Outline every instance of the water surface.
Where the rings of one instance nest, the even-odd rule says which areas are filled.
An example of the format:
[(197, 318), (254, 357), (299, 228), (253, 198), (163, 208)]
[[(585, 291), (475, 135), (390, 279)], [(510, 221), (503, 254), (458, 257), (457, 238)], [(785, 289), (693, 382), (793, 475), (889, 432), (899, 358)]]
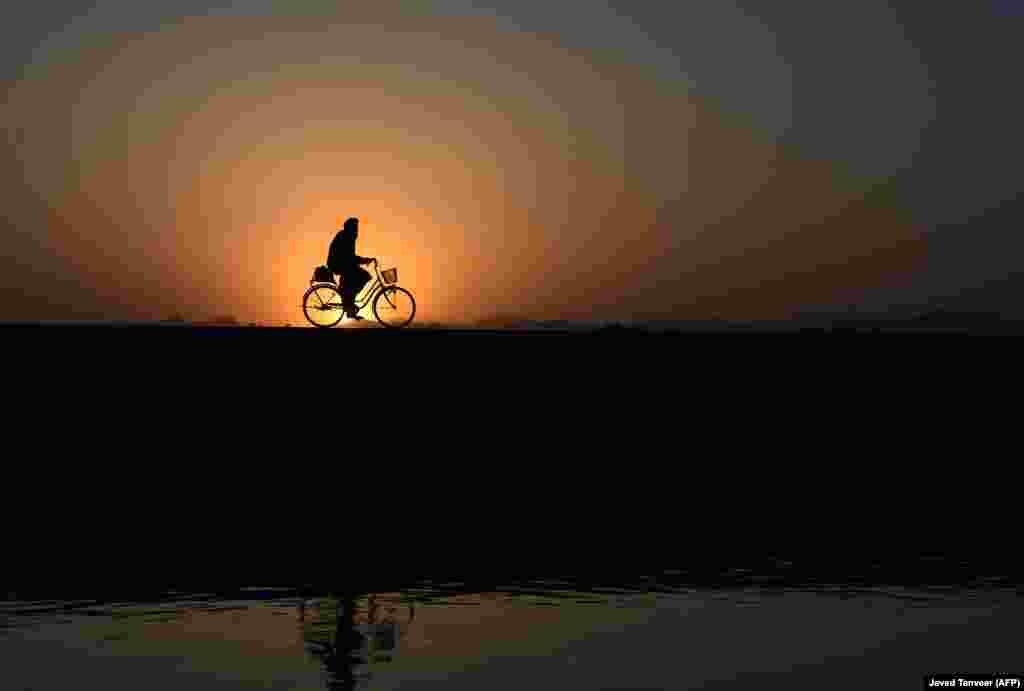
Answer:
[(573, 689), (822, 688), (918, 689), (925, 673), (1009, 671), (1020, 664), (1018, 627), (1024, 616), (1020, 589), (1006, 579), (981, 577), (970, 584), (915, 586), (825, 579), (766, 583), (755, 570), (737, 568), (713, 585), (686, 581), (685, 574), (669, 572), (585, 587), (566, 579), (523, 579), (480, 591), (459, 582), (422, 581), (392, 592), (358, 592), (344, 588), (250, 587), (228, 592), (166, 592), (148, 599), (34, 600), (7, 598), (1, 608), (2, 688), (34, 691), (94, 686), (115, 691), (133, 689), (519, 689), (535, 687)]

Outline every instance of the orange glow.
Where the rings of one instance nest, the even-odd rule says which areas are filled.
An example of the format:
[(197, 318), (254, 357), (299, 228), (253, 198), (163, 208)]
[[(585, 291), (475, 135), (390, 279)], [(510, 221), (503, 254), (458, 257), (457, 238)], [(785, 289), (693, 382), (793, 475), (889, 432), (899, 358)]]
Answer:
[[(504, 312), (529, 317), (703, 316), (711, 307), (758, 315), (782, 314), (796, 302), (875, 282), (882, 273), (904, 271), (914, 250), (915, 230), (888, 211), (858, 212), (857, 221), (808, 230), (815, 222), (843, 214), (857, 191), (841, 188), (831, 167), (793, 162), (749, 133), (727, 125), (697, 98), (648, 78), (642, 71), (566, 50), (545, 37), (499, 31), (486, 20), (406, 18), (391, 24), (271, 18), (191, 19), (152, 34), (116, 38), (13, 88), (9, 116), (25, 133), (26, 176), (49, 198), (57, 219), (47, 239), (55, 252), (78, 265), (91, 286), (155, 319), (181, 309), (198, 318), (230, 313), (245, 322), (305, 325), (300, 302), (314, 267), (325, 262), (328, 244), (347, 216), (361, 218), (357, 253), (379, 258), (417, 298), (417, 322), (469, 320)], [(813, 181), (813, 208), (794, 212)], [(872, 257), (895, 245), (903, 248), (895, 259)], [(787, 203), (764, 201), (763, 188)], [(818, 265), (836, 269), (813, 275)]]

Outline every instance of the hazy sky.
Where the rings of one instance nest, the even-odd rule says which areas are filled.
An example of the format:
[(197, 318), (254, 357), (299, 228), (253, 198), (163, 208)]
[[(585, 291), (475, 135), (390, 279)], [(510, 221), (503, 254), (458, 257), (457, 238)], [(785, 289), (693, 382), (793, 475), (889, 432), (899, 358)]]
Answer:
[(1017, 84), (1024, 14), (1013, 1), (895, 6), (886, 2), (590, 1), (387, 0), (364, 4), (317, 1), (205, 3), (189, 0), (167, 5), (108, 0), (10, 8), (0, 29), (6, 134), (0, 165), (9, 192), (0, 291), (0, 318), (163, 318), (175, 310), (197, 318), (228, 312), (244, 320), (301, 323), (299, 299), (341, 219), (353, 214), (363, 220), (358, 252), (397, 266), (427, 321), (477, 318), (498, 312), (540, 317), (778, 317), (812, 306), (854, 301), (881, 307), (948, 295), (1015, 274), (1022, 244), (1016, 238), (1022, 105)]

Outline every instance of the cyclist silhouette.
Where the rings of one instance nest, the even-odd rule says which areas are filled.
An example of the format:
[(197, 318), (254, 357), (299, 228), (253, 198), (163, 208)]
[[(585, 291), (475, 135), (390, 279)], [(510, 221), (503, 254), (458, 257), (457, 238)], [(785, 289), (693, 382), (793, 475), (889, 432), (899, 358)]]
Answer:
[(327, 266), (335, 274), (340, 275), (340, 288), (344, 310), (347, 316), (360, 321), (355, 304), (355, 297), (371, 279), (371, 275), (359, 266), (371, 263), (373, 258), (359, 256), (355, 252), (355, 244), (358, 234), (358, 218), (348, 218), (340, 231), (336, 234), (329, 247)]

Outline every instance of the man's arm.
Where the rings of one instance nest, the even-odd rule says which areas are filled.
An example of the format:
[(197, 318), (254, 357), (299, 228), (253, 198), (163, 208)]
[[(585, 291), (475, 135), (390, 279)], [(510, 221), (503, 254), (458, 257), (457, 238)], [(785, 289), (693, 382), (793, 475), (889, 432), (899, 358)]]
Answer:
[(359, 265), (365, 265), (373, 262), (375, 258), (369, 257), (362, 257), (356, 254), (355, 259)]

